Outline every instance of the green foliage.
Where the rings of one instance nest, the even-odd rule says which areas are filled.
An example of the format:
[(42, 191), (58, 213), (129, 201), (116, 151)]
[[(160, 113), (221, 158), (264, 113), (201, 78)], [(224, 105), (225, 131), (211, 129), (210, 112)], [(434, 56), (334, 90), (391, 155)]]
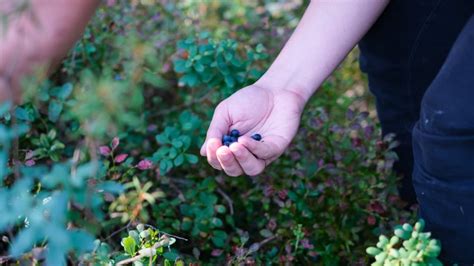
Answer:
[[(12, 256), (18, 256), (31, 249), (35, 243), (47, 240), (49, 250), (46, 254), (46, 261), (54, 265), (61, 265), (65, 263), (65, 256), (69, 250), (76, 250), (79, 254), (92, 249), (93, 239), (91, 235), (81, 230), (68, 230), (67, 225), (70, 215), (74, 215), (74, 210), (68, 210), (68, 204), (73, 204), (78, 208), (86, 208), (97, 215), (101, 216), (102, 193), (89, 193), (88, 189), (96, 189), (87, 186), (87, 181), (95, 170), (92, 164), (86, 164), (78, 166), (69, 164), (57, 164), (50, 170), (43, 166), (21, 168), (22, 179), (16, 182), (10, 188), (4, 188), (0, 191), (2, 208), (5, 212), (0, 223), (0, 231), (13, 226), (23, 228), (10, 247)], [(40, 183), (35, 184), (35, 180)]]
[(56, 140), (57, 132), (53, 129), (46, 134), (40, 134), (39, 138), (32, 139), (31, 143), (32, 143), (33, 147), (37, 147), (28, 155), (28, 159), (33, 159), (33, 158), (37, 159), (50, 158), (54, 161), (58, 161), (60, 157), (61, 153), (65, 146), (62, 142)]
[(166, 127), (161, 134), (156, 135), (156, 140), (161, 146), (153, 155), (153, 160), (155, 163), (159, 163), (161, 173), (164, 174), (168, 173), (172, 168), (187, 164), (195, 164), (198, 162), (198, 158), (195, 154), (187, 153), (193, 144), (196, 146), (200, 145), (198, 144), (199, 139), (194, 136), (193, 132), (199, 128), (202, 122), (197, 116), (188, 111), (185, 111), (179, 115), (179, 125)]
[[(132, 258), (134, 265), (157, 264), (159, 261), (165, 265), (182, 265), (183, 261), (178, 259), (179, 255), (175, 251), (170, 249), (170, 246), (176, 242), (176, 239), (165, 234), (160, 233), (160, 231), (151, 227), (140, 224), (136, 226), (136, 230), (129, 231), (127, 237), (122, 238), (121, 244), (125, 252), (124, 256)], [(117, 264), (127, 259), (122, 260), (118, 256), (117, 261)]]
[(384, 235), (380, 235), (379, 240), (376, 247), (369, 247), (366, 251), (369, 255), (374, 257), (376, 261), (372, 264), (373, 266), (382, 265), (430, 265), (434, 266), (443, 264), (437, 259), (441, 251), (441, 246), (439, 241), (431, 238), (431, 233), (427, 232), (423, 232), (424, 226), (424, 220), (420, 219), (414, 226), (406, 223), (400, 226), (395, 227), (393, 236), (389, 239)]
[[(371, 100), (367, 98), (364, 79), (357, 69), (356, 51), (349, 57), (307, 106), (300, 131), (289, 150), (260, 176), (229, 178), (211, 168), (206, 160), (197, 158), (216, 104), (235, 91), (254, 82), (269, 65), (296, 22), (303, 8), (301, 1), (244, 0), (230, 1), (163, 1), (118, 1), (113, 5), (101, 8), (81, 39), (51, 78), (45, 82), (33, 77), (25, 81), (25, 102), (20, 106), (0, 105), (0, 209), (4, 210), (0, 224), (3, 240), (0, 244), (0, 256), (9, 255), (9, 263), (31, 264), (33, 260), (50, 265), (110, 265), (142, 255), (135, 265), (154, 263), (182, 265), (183, 261), (207, 265), (242, 264), (346, 265), (369, 263), (364, 249), (395, 223), (409, 219), (413, 214), (404, 211), (396, 195), (396, 178), (390, 169), (397, 156), (390, 150), (396, 145), (391, 136), (381, 140), (377, 121), (364, 109), (372, 110)], [(189, 240), (157, 246), (164, 238)], [(132, 225), (149, 223), (156, 227), (140, 226), (125, 233)]]
[(240, 88), (246, 84), (257, 79), (263, 73), (251, 68), (252, 64), (256, 61), (267, 58), (262, 44), (258, 45), (255, 50), (251, 49), (247, 50), (246, 57), (240, 56), (237, 49), (238, 45), (234, 40), (228, 39), (217, 42), (209, 37), (209, 33), (202, 33), (197, 40), (193, 38), (189, 38), (183, 41), (178, 42), (178, 50), (179, 58), (174, 61), (174, 71), (181, 74), (178, 85), (191, 87), (198, 87), (204, 85), (210, 88), (219, 88), (219, 92), (222, 98), (228, 96), (236, 89)]

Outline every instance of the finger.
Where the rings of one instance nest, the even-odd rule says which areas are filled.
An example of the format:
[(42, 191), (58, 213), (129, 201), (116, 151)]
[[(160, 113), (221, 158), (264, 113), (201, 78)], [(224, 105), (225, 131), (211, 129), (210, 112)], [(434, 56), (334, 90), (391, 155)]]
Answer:
[(218, 170), (222, 170), (221, 164), (220, 163), (217, 157), (217, 151), (222, 145), (221, 140), (217, 138), (212, 138), (207, 141), (206, 150), (207, 159), (209, 164), (214, 168)]
[(233, 154), (227, 146), (221, 146), (217, 151), (217, 156), (222, 168), (228, 176), (238, 176), (244, 173), (243, 172), (243, 171)]
[(253, 154), (259, 159), (266, 160), (272, 160), (276, 158), (281, 155), (287, 142), (283, 138), (276, 136), (271, 136), (263, 137), (262, 141), (257, 141), (247, 136), (243, 136), (239, 138), (238, 142), (244, 146)]
[(200, 150), (200, 155), (203, 156), (207, 156), (207, 141), (205, 141), (201, 147)]
[(221, 139), (222, 136), (226, 134), (230, 126), (230, 122), (228, 118), (226, 109), (226, 105), (221, 103), (216, 108), (214, 114), (207, 132), (206, 139), (202, 147), (201, 148), (200, 152), (202, 156), (206, 156), (208, 151), (210, 150), (205, 147), (209, 144), (209, 139), (214, 138)]
[(256, 158), (252, 153), (248, 151), (246, 147), (240, 143), (233, 143), (229, 147), (234, 156), (245, 173), (250, 176), (255, 176), (261, 173), (264, 169), (266, 165), (264, 161)]

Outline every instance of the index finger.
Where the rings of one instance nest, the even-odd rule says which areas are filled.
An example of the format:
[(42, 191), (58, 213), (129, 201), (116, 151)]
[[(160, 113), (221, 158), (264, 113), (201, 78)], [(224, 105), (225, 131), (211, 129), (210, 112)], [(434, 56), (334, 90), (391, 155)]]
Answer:
[(285, 144), (288, 142), (281, 137), (277, 136), (265, 136), (261, 141), (257, 141), (247, 136), (243, 136), (239, 138), (238, 142), (245, 146), (250, 152), (260, 159), (267, 160), (271, 160), (275, 159), (283, 153)]

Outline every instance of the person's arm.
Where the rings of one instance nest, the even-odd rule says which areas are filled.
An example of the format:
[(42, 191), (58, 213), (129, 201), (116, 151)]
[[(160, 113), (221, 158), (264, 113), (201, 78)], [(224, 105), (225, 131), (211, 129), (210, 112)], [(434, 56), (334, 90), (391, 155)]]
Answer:
[[(38, 66), (49, 72), (62, 58), (80, 37), (84, 29), (99, 3), (99, 0), (30, 0), (28, 10), (20, 14), (8, 16), (7, 27), (0, 30), (0, 102), (12, 98), (19, 100), (20, 92), (19, 85), (22, 77), (34, 71)], [(15, 0), (0, 0), (0, 16), (4, 17), (13, 12), (14, 7), (21, 1)]]
[[(201, 150), (201, 155), (207, 156), (208, 161), (214, 168), (224, 170), (228, 175), (235, 176), (242, 174), (252, 175), (259, 174), (270, 163), (281, 155), (291, 142), (297, 131), (301, 114), (305, 104), (315, 91), (370, 28), (387, 5), (390, 0), (313, 0), (309, 5), (303, 17), (292, 36), (267, 72), (254, 84), (239, 91), (219, 104), (216, 109), (207, 134), (206, 140)], [(239, 129), (244, 135), (239, 140), (228, 147), (222, 145), (220, 138), (231, 129)], [(260, 133), (263, 137), (263, 141), (254, 141), (249, 136), (254, 133)]]
[(269, 88), (290, 90), (300, 95), (307, 101), (315, 91), (333, 71), (371, 27), (388, 4), (389, 0), (312, 0), (298, 26), (274, 62), (265, 74), (256, 84)]

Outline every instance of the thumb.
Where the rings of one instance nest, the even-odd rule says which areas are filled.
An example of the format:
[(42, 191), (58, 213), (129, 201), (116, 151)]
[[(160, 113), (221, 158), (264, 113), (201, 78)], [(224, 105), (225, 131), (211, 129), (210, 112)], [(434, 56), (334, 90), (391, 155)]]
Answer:
[(203, 156), (207, 156), (207, 145), (211, 139), (218, 139), (220, 142), (223, 135), (225, 135), (229, 129), (231, 125), (230, 119), (227, 114), (227, 110), (226, 106), (221, 103), (216, 109), (207, 132), (206, 139), (204, 143), (201, 148), (200, 153)]

